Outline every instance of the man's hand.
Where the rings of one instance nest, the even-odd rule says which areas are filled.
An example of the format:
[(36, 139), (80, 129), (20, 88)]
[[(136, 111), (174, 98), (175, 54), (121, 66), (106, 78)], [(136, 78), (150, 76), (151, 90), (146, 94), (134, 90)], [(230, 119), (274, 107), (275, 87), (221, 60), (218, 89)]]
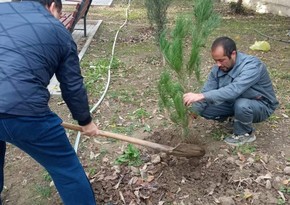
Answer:
[(84, 126), (82, 126), (83, 132), (81, 132), (85, 135), (90, 136), (95, 136), (99, 134), (99, 130), (96, 124), (92, 121), (90, 123)]
[(201, 93), (187, 93), (183, 95), (183, 100), (185, 105), (188, 106), (195, 102), (201, 101), (205, 99), (203, 94)]

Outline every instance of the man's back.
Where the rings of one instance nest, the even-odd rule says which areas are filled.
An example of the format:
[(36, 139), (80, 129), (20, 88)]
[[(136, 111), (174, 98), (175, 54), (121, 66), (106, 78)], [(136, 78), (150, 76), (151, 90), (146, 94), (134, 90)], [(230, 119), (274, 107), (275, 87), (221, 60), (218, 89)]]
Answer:
[(52, 16), (42, 4), (35, 2), (14, 2), (12, 3), (1, 3), (0, 8), (0, 82), (0, 113), (19, 115), (34, 116), (44, 115), (50, 111), (47, 105), (49, 98), (49, 93), (47, 89), (50, 79), (57, 70), (62, 67), (63, 59), (66, 59), (68, 54), (74, 53), (72, 61), (78, 61), (77, 56), (76, 47), (70, 34), (57, 19)]

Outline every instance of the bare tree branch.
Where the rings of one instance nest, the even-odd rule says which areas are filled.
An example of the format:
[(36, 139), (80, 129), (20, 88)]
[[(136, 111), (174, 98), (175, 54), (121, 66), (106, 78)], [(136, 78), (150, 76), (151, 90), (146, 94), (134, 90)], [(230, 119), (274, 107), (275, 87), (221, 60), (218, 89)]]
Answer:
[(259, 31), (255, 29), (254, 29), (257, 33), (263, 36), (269, 38), (267, 39), (272, 39), (273, 40), (282, 42), (286, 43), (290, 43), (290, 40), (287, 41), (282, 39), (278, 39), (267, 35), (262, 33)]

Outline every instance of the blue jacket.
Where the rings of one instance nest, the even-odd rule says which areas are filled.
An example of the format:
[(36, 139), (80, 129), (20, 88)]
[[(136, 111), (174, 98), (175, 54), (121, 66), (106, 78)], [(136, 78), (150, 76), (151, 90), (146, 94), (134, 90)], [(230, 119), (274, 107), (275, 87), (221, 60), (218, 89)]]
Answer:
[(51, 78), (55, 73), (60, 85), (62, 96), (69, 108), (74, 119), (78, 121), (80, 125), (85, 125), (91, 121), (87, 96), (80, 70), (77, 47), (71, 35), (65, 28), (60, 21), (53, 17), (44, 6), (37, 2), (27, 2), (0, 3), (0, 104), (0, 113), (22, 116), (43, 116), (51, 113), (48, 104), (50, 94), (47, 88)]
[(204, 86), (202, 91), (204, 95), (207, 102), (211, 104), (219, 104), (225, 102), (234, 102), (237, 98), (258, 99), (264, 101), (267, 105), (271, 111), (275, 110), (279, 104), (276, 98), (272, 83), (268, 73), (266, 67), (258, 58), (239, 52), (237, 52), (237, 56), (235, 65), (228, 73), (224, 72), (218, 68), (218, 66), (213, 67), (207, 81)]

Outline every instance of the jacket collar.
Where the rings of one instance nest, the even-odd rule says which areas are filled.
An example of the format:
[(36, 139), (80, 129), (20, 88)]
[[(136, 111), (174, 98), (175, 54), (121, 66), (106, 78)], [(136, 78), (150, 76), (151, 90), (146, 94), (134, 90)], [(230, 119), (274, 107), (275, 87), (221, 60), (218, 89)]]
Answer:
[(228, 72), (223, 72), (222, 70), (218, 69), (219, 70), (217, 74), (217, 77), (222, 77), (220, 76), (228, 75), (232, 78), (234, 78), (238, 76), (239, 72), (239, 67), (243, 60), (245, 56), (246, 55), (242, 53), (237, 51), (237, 55), (235, 64), (233, 68)]

